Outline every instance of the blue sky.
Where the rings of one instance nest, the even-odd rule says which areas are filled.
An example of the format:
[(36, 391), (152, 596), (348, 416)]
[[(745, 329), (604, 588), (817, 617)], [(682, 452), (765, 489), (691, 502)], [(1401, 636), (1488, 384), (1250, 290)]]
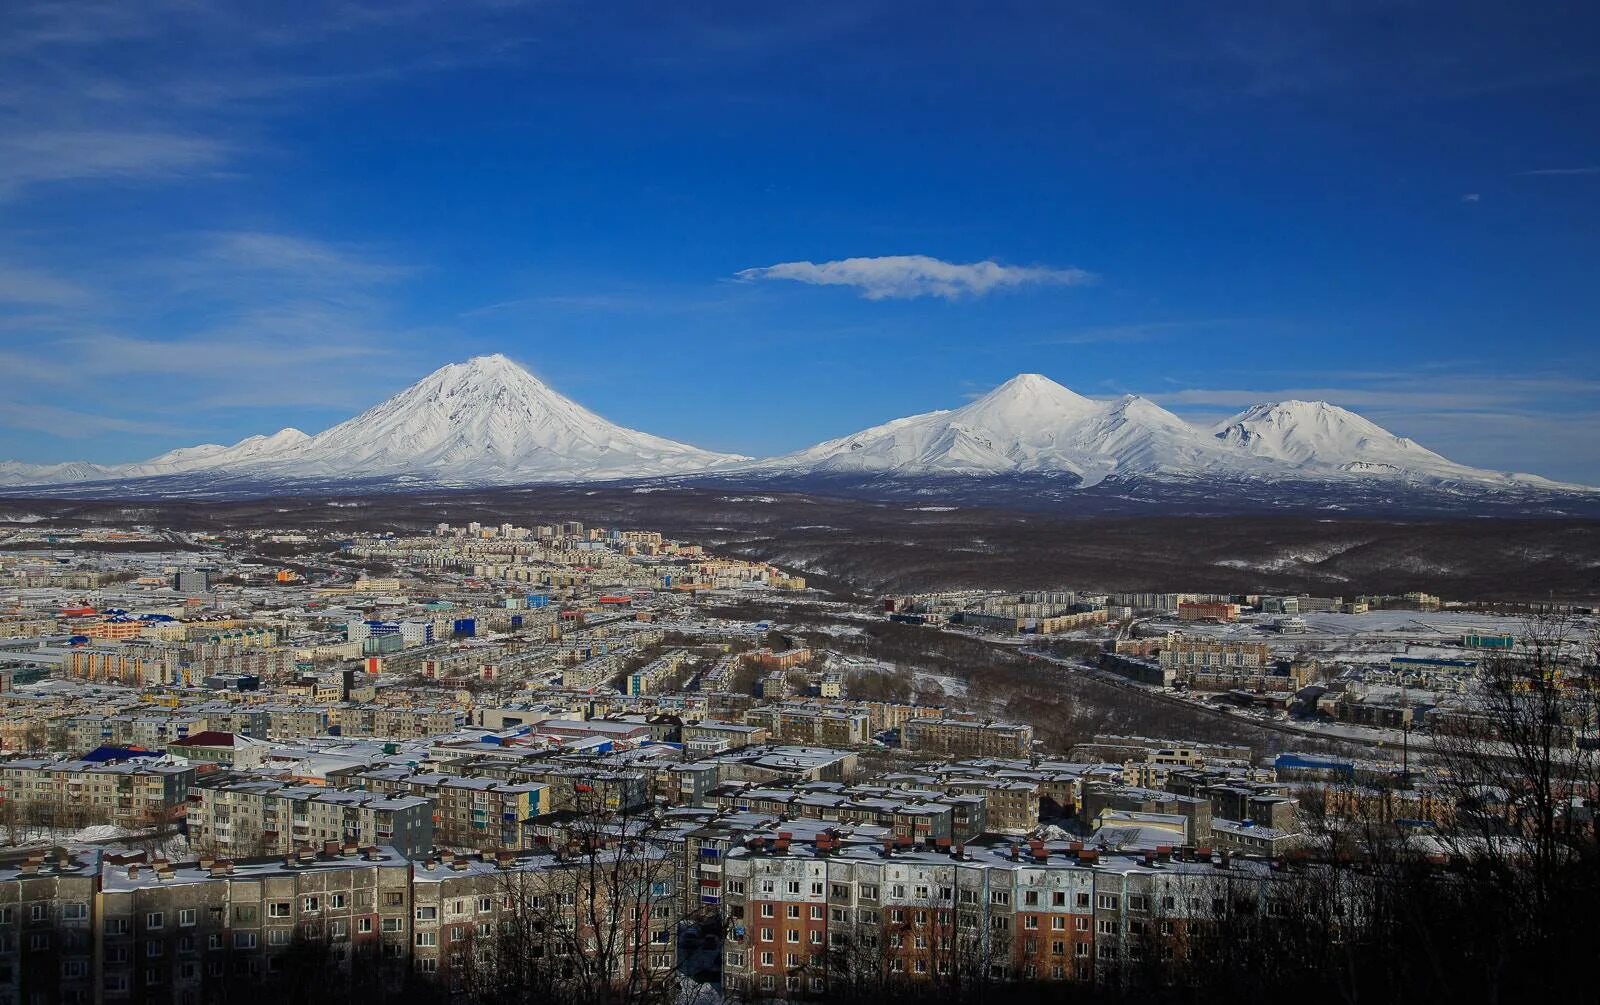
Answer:
[(1186, 3), (519, 4), (510, 0), (366, 4), (22, 3), (0, 7), (0, 457), (120, 461), (293, 425), (314, 432), (365, 408), (443, 363), (503, 351), (608, 418), (703, 446), (759, 454), (793, 449), (903, 414), (957, 404), (1020, 371), (1042, 372), (1087, 395), (1144, 394), (1198, 422), (1282, 397), (1329, 398), (1460, 461), (1600, 484), (1600, 28), (1593, 5)]

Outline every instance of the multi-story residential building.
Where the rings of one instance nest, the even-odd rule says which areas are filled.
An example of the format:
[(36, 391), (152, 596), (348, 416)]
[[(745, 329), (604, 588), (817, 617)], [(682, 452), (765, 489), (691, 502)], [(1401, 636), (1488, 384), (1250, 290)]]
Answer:
[(643, 695), (659, 690), (675, 676), (679, 668), (691, 654), (684, 650), (675, 650), (630, 673), (627, 680), (627, 695)]
[(64, 654), (62, 668), (67, 675), (92, 681), (113, 682), (134, 686), (172, 684), (177, 678), (181, 657), (180, 651), (144, 645), (84, 646), (70, 649)]
[(1269, 649), (1265, 643), (1224, 641), (1198, 638), (1185, 638), (1179, 634), (1165, 639), (1159, 653), (1161, 666), (1175, 669), (1181, 673), (1212, 670), (1246, 670), (1261, 673), (1270, 665)]
[(1178, 606), (1179, 619), (1185, 621), (1204, 621), (1231, 622), (1237, 620), (1241, 610), (1238, 604), (1214, 601), (1181, 602)]
[(1033, 726), (1021, 723), (945, 718), (914, 718), (908, 720), (901, 729), (902, 745), (909, 751), (969, 757), (1028, 757), (1033, 750)]
[(746, 654), (744, 658), (756, 666), (768, 671), (785, 671), (808, 661), (812, 658), (813, 654), (809, 648), (794, 648), (779, 652), (775, 652), (769, 649), (761, 649)]
[(345, 736), (369, 736), (402, 739), (421, 738), (450, 732), (466, 725), (466, 714), (459, 709), (418, 706), (350, 705), (339, 708), (340, 733)]
[[(98, 1001), (97, 986), (107, 999), (137, 1003), (217, 1000), (241, 984), (299, 978), (347, 988), (353, 997), (373, 992), (395, 993), (410, 981), (460, 991), (472, 969), (497, 955), (531, 951), (511, 933), (533, 929), (559, 975), (562, 958), (585, 952), (600, 959), (617, 985), (669, 984), (677, 961), (675, 928), (679, 898), (676, 864), (657, 848), (631, 852), (601, 849), (594, 870), (545, 854), (485, 857), (444, 853), (413, 862), (393, 849), (332, 843), (273, 859), (231, 860), (206, 857), (184, 865), (165, 861), (112, 866), (81, 858), (60, 862), (40, 855), (0, 867), (0, 932), (19, 928), (21, 966), (12, 972), (13, 986), (51, 989), (50, 1001)], [(592, 875), (608, 877), (598, 897), (587, 895)], [(640, 882), (609, 882), (618, 870)], [(617, 871), (611, 861), (630, 854)]]
[(859, 746), (870, 741), (868, 713), (847, 708), (838, 708), (806, 704), (759, 705), (745, 713), (745, 724), (765, 729), (769, 736), (778, 741), (836, 746)]
[(86, 1004), (97, 1001), (98, 976), (97, 959), (99, 852), (57, 850), (53, 852), (38, 850), (7, 853), (0, 861), (0, 970), (0, 997), (22, 1003), (24, 992), (41, 994), (40, 1001)]
[(785, 830), (728, 851), (723, 860), (723, 907), (728, 920), (724, 957), (724, 991), (739, 998), (824, 997), (833, 982), (879, 981), (929, 984), (961, 972), (997, 981), (1092, 981), (1113, 978), (1123, 966), (1149, 952), (1164, 955), (1183, 947), (1190, 925), (1240, 901), (1267, 914), (1272, 875), (1256, 865), (1162, 851), (1132, 855), (1108, 854), (1061, 842), (977, 846), (946, 843), (885, 842), (881, 847), (842, 842), (827, 832), (802, 845)]
[(405, 979), (412, 961), (411, 863), (392, 849), (333, 845), (324, 850), (264, 860), (202, 859), (185, 865), (162, 861), (101, 868), (99, 965), (107, 998), (135, 1002), (205, 1001), (243, 983), (273, 980), (290, 967), (314, 968), (319, 981), (392, 990)]
[(226, 856), (291, 852), (329, 842), (387, 845), (407, 855), (421, 854), (434, 845), (433, 802), (416, 796), (288, 784), (272, 780), (224, 781), (193, 786), (188, 811), (189, 828), (192, 845)]
[(917, 841), (940, 839), (966, 839), (978, 836), (985, 828), (983, 798), (921, 791), (860, 786), (848, 787), (836, 784), (813, 784), (800, 789), (729, 786), (711, 793), (718, 807), (726, 811), (737, 811), (845, 824), (869, 824), (883, 829), (884, 833)]
[(239, 734), (221, 731), (206, 730), (168, 744), (166, 749), (171, 754), (189, 761), (216, 765), (242, 771), (260, 767), (273, 747), (270, 743)]
[(136, 830), (168, 825), (184, 815), (189, 787), (198, 775), (195, 766), (142, 759), (118, 762), (58, 761), (31, 758), (0, 762), (0, 798), (21, 823), (112, 823)]
[(532, 782), (509, 782), (493, 778), (410, 772), (406, 769), (395, 768), (378, 770), (351, 777), (352, 783), (373, 791), (406, 794), (429, 799), (433, 802), (434, 842), (441, 846), (495, 851), (525, 849), (523, 823), (548, 809), (546, 797), (549, 785)]
[(1003, 834), (1021, 834), (1036, 829), (1040, 820), (1040, 787), (1036, 782), (992, 776), (975, 777), (951, 777), (944, 780), (943, 786), (948, 793), (981, 796), (985, 804), (985, 831)]
[(770, 736), (769, 732), (765, 727), (746, 723), (735, 723), (709, 719), (696, 723), (685, 724), (681, 731), (681, 738), (687, 751), (694, 755), (710, 754), (767, 742)]
[[(1034, 619), (1031, 623), (1031, 630), (1039, 634), (1053, 634), (1077, 630), (1105, 624), (1108, 618), (1108, 612), (1103, 608), (1094, 610), (1070, 612)], [(1024, 627), (1029, 629), (1030, 625), (1025, 623)]]

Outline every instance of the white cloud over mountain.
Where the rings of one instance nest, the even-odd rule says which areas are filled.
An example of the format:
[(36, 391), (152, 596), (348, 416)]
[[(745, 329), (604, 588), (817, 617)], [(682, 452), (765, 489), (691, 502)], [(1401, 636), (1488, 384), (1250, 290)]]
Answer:
[(967, 296), (983, 296), (995, 291), (1031, 285), (1080, 285), (1094, 281), (1093, 274), (1081, 269), (1032, 266), (1005, 266), (990, 260), (968, 263), (954, 263), (923, 255), (860, 257), (824, 262), (797, 261), (741, 270), (735, 277), (743, 281), (786, 280), (810, 284), (853, 287), (867, 300), (900, 299), (934, 296), (952, 300)]

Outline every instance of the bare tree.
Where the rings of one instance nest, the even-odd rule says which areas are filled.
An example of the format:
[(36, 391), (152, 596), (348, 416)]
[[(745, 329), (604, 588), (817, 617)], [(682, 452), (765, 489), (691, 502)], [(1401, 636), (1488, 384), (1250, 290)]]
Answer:
[(496, 886), (501, 908), (499, 930), (474, 948), (469, 988), (480, 1000), (504, 1002), (664, 1003), (678, 999), (681, 990), (676, 971), (676, 861), (667, 848), (657, 822), (649, 816), (618, 816), (592, 799), (581, 798), (549, 855), (505, 862)]

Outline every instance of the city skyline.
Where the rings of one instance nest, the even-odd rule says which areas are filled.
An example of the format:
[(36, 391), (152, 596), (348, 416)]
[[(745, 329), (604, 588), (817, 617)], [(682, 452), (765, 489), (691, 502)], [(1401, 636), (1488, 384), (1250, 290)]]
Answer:
[(88, 19), (80, 4), (18, 6), (6, 12), (0, 152), (0, 365), (11, 378), (0, 412), (0, 458), (126, 462), (199, 441), (229, 442), (291, 424), (314, 432), (355, 414), (445, 362), (503, 351), (608, 419), (711, 449), (765, 457), (979, 395), (1018, 372), (1039, 372), (1095, 398), (1137, 392), (1199, 424), (1279, 398), (1329, 399), (1463, 463), (1598, 484), (1593, 231), (1600, 196), (1587, 11), (1519, 13), (1482, 5), (1316, 13), (1267, 9), (1217, 20), (1195, 6), (1145, 29), (1135, 12), (990, 10), (925, 17), (890, 3), (814, 13), (693, 16), (639, 8), (607, 25), (572, 9), (470, 4), (443, 23), (427, 7), (328, 6), (292, 25), (226, 5), (176, 18), (158, 5)]

